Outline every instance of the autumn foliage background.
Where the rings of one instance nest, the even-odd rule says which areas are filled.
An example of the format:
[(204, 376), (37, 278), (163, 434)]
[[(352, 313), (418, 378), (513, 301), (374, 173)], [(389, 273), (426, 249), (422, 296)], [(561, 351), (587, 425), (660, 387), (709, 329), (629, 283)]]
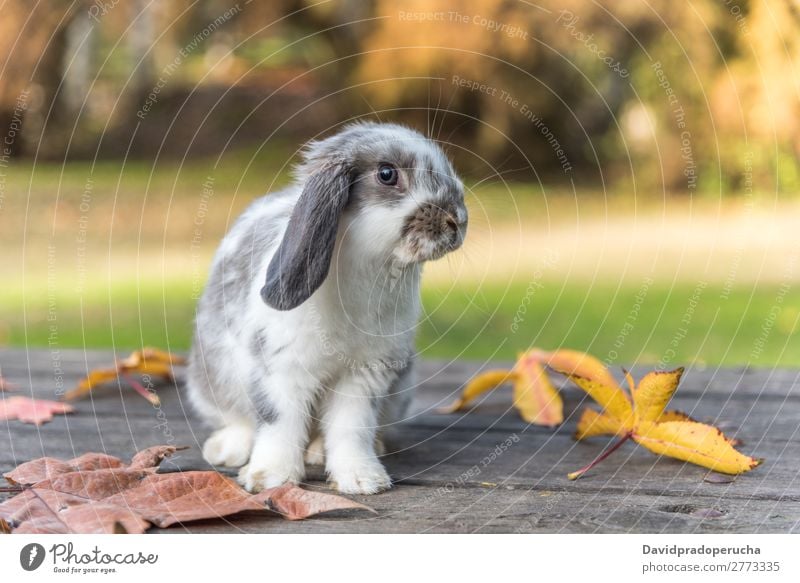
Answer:
[(0, 268), (6, 276), (0, 291), (0, 345), (133, 348), (151, 344), (179, 351), (188, 345), (193, 308), (216, 244), (233, 219), (255, 196), (286, 183), (299, 145), (354, 118), (409, 123), (443, 142), (465, 178), (472, 217), (465, 249), (427, 269), (419, 347), (423, 357), (509, 358), (526, 346), (569, 346), (595, 354), (608, 365), (641, 361), (665, 368), (701, 363), (800, 364), (797, 215), (800, 210), (800, 76), (800, 6), (794, 1), (605, 2), (465, 0), (458, 2), (263, 1), (73, 2), (54, 0), (46, 5), (6, 0), (0, 20)]

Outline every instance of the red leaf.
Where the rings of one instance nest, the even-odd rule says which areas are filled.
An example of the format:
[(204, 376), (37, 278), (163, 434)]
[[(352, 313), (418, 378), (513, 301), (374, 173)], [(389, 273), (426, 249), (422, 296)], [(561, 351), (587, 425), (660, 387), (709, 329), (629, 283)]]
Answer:
[(74, 410), (72, 406), (68, 404), (59, 402), (35, 399), (21, 396), (15, 396), (7, 399), (0, 400), (0, 420), (6, 420), (17, 419), (22, 422), (38, 425), (52, 420), (54, 414), (61, 414), (72, 413)]

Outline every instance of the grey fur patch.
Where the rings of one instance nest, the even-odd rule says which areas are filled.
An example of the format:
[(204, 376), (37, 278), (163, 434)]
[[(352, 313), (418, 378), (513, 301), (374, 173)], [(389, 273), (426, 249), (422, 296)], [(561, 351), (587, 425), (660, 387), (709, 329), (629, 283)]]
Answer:
[(266, 333), (263, 329), (254, 334), (251, 340), (251, 352), (256, 359), (264, 358), (266, 349), (268, 345), (268, 339)]
[(203, 295), (203, 301), (208, 303), (213, 310), (223, 314), (235, 310), (241, 310), (251, 289), (250, 283), (254, 278), (262, 276), (256, 270), (264, 253), (274, 245), (278, 235), (278, 221), (273, 219), (260, 221), (253, 226), (248, 226), (248, 230), (242, 237), (235, 249), (220, 259), (213, 269)]
[[(189, 357), (187, 369), (187, 384), (194, 393), (194, 398), (190, 401), (195, 404), (195, 399), (202, 401), (210, 409), (217, 409), (222, 413), (228, 411), (236, 411), (244, 416), (248, 411), (240, 411), (235, 396), (236, 392), (232, 385), (235, 380), (224, 378), (217, 364), (226, 356), (211, 342), (205, 342), (200, 333), (196, 331)], [(221, 416), (215, 416), (209, 420), (218, 426), (222, 424), (223, 420)], [(202, 409), (197, 410), (203, 415)]]
[(399, 421), (407, 410), (413, 395), (411, 383), (414, 377), (414, 361), (412, 356), (400, 361), (400, 365), (393, 368), (394, 377), (390, 384), (387, 394), (383, 397), (374, 399), (372, 405), (382, 425)]
[(255, 379), (250, 388), (249, 395), (256, 412), (256, 417), (257, 421), (260, 425), (265, 424), (273, 424), (277, 422), (279, 418), (279, 413), (277, 409), (270, 399), (263, 387), (261, 379)]

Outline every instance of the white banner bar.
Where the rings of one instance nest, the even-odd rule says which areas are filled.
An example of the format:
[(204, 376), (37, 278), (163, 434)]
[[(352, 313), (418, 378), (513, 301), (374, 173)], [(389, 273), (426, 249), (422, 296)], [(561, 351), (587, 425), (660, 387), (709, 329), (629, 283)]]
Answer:
[(679, 575), (683, 580), (712, 581), (800, 581), (798, 566), (798, 538), (786, 535), (592, 535), (203, 535), (41, 536), (11, 535), (0, 537), (0, 572), (4, 581), (94, 580), (143, 582), (162, 581), (184, 581), (186, 577), (201, 577), (203, 581), (330, 581), (342, 576), (353, 582), (407, 583), (415, 580), (426, 581), (436, 577), (459, 582), (494, 582), (560, 580), (668, 581)]

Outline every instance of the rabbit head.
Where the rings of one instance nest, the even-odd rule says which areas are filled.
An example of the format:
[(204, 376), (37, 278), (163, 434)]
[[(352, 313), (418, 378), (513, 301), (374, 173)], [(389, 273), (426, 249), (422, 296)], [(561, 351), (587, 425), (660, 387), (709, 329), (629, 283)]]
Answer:
[(302, 190), (290, 217), (286, 231), (267, 269), (266, 282), (261, 291), (262, 298), (271, 307), (282, 310), (292, 309), (303, 303), (324, 281), (329, 271), (337, 244), (354, 251), (360, 256), (343, 258), (350, 261), (364, 259), (387, 268), (394, 262), (405, 265), (436, 259), (459, 247), (464, 240), (467, 224), (463, 185), (446, 156), (434, 142), (414, 130), (394, 124), (359, 123), (348, 126), (339, 133), (326, 139), (310, 143), (295, 174)]

